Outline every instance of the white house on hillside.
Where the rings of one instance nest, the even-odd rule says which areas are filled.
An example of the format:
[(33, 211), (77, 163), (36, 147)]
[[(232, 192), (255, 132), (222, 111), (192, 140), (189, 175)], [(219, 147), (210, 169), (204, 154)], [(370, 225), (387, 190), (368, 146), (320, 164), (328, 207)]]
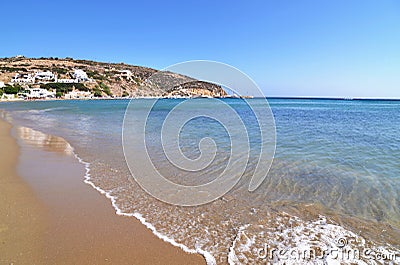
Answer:
[(79, 81), (77, 82), (83, 82), (91, 80), (88, 77), (86, 72), (80, 69), (74, 69), (73, 78), (74, 78)]
[(11, 83), (34, 83), (34, 78), (31, 74), (27, 73), (18, 73), (11, 79)]
[(26, 93), (26, 97), (29, 99), (40, 99), (51, 98), (55, 98), (56, 94), (55, 92), (51, 92), (45, 89), (39, 88), (32, 88), (27, 90), (30, 92)]
[(85, 91), (73, 90), (64, 95), (64, 98), (67, 99), (88, 99), (93, 98), (93, 94), (91, 92), (87, 91)]
[(121, 70), (120, 69), (119, 74), (121, 77), (130, 78), (132, 77), (132, 72), (129, 70)]
[(49, 71), (44, 71), (46, 72), (36, 72), (34, 76), (35, 79), (39, 81), (48, 81), (55, 80), (56, 78), (56, 77), (53, 73)]
[(76, 79), (58, 79), (57, 82), (60, 83), (76, 83), (79, 81)]

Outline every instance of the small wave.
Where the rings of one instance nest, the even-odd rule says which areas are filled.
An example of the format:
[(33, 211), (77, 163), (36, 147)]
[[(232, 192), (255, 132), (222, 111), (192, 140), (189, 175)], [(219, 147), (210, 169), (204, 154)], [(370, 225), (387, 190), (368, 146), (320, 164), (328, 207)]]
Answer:
[(145, 218), (139, 213), (126, 213), (121, 210), (117, 205), (116, 201), (116, 197), (112, 195), (110, 191), (106, 191), (97, 186), (93, 183), (91, 179), (90, 168), (90, 163), (87, 162), (80, 158), (72, 148), (73, 153), (75, 157), (80, 163), (84, 165), (85, 171), (84, 182), (92, 187), (103, 195), (110, 199), (113, 206), (115, 210), (117, 215), (131, 217), (133, 217), (140, 221), (146, 227), (153, 232), (153, 234), (164, 241), (169, 243), (174, 246), (178, 247), (184, 251), (188, 253), (195, 254), (200, 254), (205, 258), (207, 265), (216, 265), (216, 261), (212, 254), (200, 248), (192, 249), (183, 244), (177, 242), (173, 239), (168, 237), (157, 231), (157, 230), (151, 223), (147, 222)]
[[(54, 111), (66, 110), (70, 108), (64, 107), (51, 107), (53, 108), (38, 109), (34, 109), (24, 110), (20, 112), (25, 112), (34, 114), (38, 114)], [(17, 110), (16, 112), (18, 112)]]
[[(230, 265), (245, 264), (279, 264), (284, 265), (307, 264), (394, 264), (398, 261), (398, 249), (390, 246), (382, 246), (369, 241), (349, 230), (337, 224), (330, 223), (325, 216), (320, 216), (318, 220), (312, 221), (305, 221), (295, 216), (291, 216), (288, 214), (279, 215), (274, 222), (277, 225), (271, 225), (271, 219), (266, 222), (261, 220), (257, 223), (253, 223), (240, 227), (229, 252), (228, 261)], [(389, 263), (385, 260), (378, 257), (388, 257)]]
[[(238, 233), (233, 242), (232, 245), (229, 250), (228, 258), (228, 262), (230, 265), (234, 265), (239, 263), (238, 254), (236, 254), (237, 244), (239, 243), (239, 239), (245, 229), (250, 226), (250, 224), (246, 224), (248, 225), (242, 226), (239, 228)], [(246, 249), (244, 250), (249, 250), (250, 246), (254, 243), (251, 239), (247, 238), (247, 240), (245, 244), (238, 250)]]

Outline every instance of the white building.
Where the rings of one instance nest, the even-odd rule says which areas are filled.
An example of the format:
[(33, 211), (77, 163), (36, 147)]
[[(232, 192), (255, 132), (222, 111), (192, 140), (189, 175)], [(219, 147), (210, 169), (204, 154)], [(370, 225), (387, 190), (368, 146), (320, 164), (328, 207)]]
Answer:
[(34, 76), (35, 79), (39, 81), (48, 81), (55, 80), (56, 78), (56, 77), (53, 73), (49, 71), (44, 71), (46, 72), (36, 72)]
[(87, 91), (84, 91), (74, 90), (72, 91), (67, 93), (64, 97), (66, 99), (88, 99), (93, 98), (93, 94), (91, 92)]
[(32, 88), (27, 90), (29, 91), (29, 92), (25, 94), (28, 99), (42, 99), (51, 98), (55, 98), (56, 94), (56, 92), (51, 92), (45, 89), (39, 88)]
[(121, 77), (130, 78), (132, 77), (132, 72), (129, 70), (120, 70), (119, 73), (121, 74), (119, 74)]
[(57, 82), (60, 83), (78, 83), (78, 80), (76, 79), (58, 79)]
[(18, 73), (11, 79), (11, 83), (34, 83), (34, 79), (35, 79), (31, 74), (27, 73)]
[(83, 82), (91, 80), (88, 77), (86, 72), (80, 69), (74, 69), (73, 78), (74, 78), (79, 81), (77, 82)]

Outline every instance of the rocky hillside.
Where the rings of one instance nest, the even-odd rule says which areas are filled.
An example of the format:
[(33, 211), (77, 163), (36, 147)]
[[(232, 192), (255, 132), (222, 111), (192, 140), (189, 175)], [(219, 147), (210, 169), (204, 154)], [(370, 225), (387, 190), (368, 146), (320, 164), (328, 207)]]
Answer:
[(201, 96), (214, 97), (222, 97), (226, 96), (226, 92), (221, 88), (221, 86), (202, 81), (194, 80), (195, 81), (191, 81), (176, 85), (172, 88), (167, 90), (167, 96), (171, 97), (178, 96), (191, 97), (195, 97), (201, 95)]
[[(73, 82), (67, 85), (72, 89), (90, 91), (96, 96), (121, 97), (191, 97), (200, 96), (221, 97), (227, 95), (221, 86), (205, 82), (197, 82), (192, 78), (174, 73), (168, 72), (163, 72), (147, 67), (129, 65), (124, 63), (107, 63), (84, 60), (77, 60), (70, 58), (27, 58), (20, 56), (0, 59), (0, 82), (8, 84), (16, 74), (29, 74), (33, 75), (38, 72), (51, 72), (57, 77), (53, 80), (34, 82), (18, 83), (23, 87), (40, 87), (48, 89), (55, 88), (59, 88), (61, 82)], [(80, 85), (74, 85), (73, 78), (73, 73), (76, 68), (84, 71), (89, 79), (85, 81), (79, 81)]]

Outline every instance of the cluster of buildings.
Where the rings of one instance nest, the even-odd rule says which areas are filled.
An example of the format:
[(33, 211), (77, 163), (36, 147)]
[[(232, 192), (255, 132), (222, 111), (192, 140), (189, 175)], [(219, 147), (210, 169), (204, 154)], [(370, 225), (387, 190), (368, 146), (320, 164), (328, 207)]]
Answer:
[[(20, 99), (20, 100), (24, 99), (26, 100), (55, 99), (56, 97), (56, 90), (50, 91), (46, 89), (42, 88), (29, 88), (15, 95), (13, 94), (5, 94), (1, 95), (0, 100), (15, 100)], [(94, 96), (91, 92), (87, 91), (84, 91), (74, 90), (64, 94), (63, 98), (66, 99), (90, 99), (94, 98)], [(3, 82), (0, 82), (0, 86), (1, 84)]]
[(25, 92), (21, 93), (18, 94), (19, 97), (29, 99), (38, 99), (55, 98), (56, 96), (56, 92), (54, 91), (49, 91), (45, 89), (41, 88), (29, 88), (31, 89), (27, 89)]
[(94, 96), (91, 92), (87, 91), (84, 91), (74, 90), (64, 95), (64, 99), (90, 99), (94, 97)]
[(80, 69), (74, 69), (74, 71), (72, 75), (72, 78), (64, 79), (58, 79), (58, 78), (57, 74), (55, 74), (49, 71), (38, 71), (34, 73), (18, 73), (11, 79), (11, 83), (25, 84), (46, 83), (50, 82), (61, 83), (73, 83), (88, 82), (92, 80), (88, 77), (86, 72)]
[[(39, 70), (15, 74), (11, 79), (12, 80), (8, 83), (12, 85), (18, 84), (26, 88), (24, 91), (17, 94), (3, 94), (0, 99), (12, 100), (19, 99), (25, 99), (29, 100), (40, 99), (56, 99), (56, 90), (50, 91), (43, 88), (34, 88), (41, 84), (52, 83), (77, 83), (92, 82), (93, 80), (89, 78), (86, 72), (81, 69), (73, 69), (73, 72), (70, 72), (68, 78), (59, 78), (57, 74), (50, 71), (41, 71)], [(94, 98), (94, 95), (88, 91), (73, 90), (63, 95), (63, 99), (89, 99)], [(115, 76), (129, 80), (134, 80), (134, 74), (129, 70), (118, 70)], [(0, 82), (0, 88), (5, 86), (4, 82)]]
[[(73, 73), (71, 74), (71, 78), (63, 79), (58, 79), (58, 75), (50, 71), (38, 71), (31, 73), (18, 73), (13, 76), (9, 84), (14, 84), (27, 85), (25, 86), (36, 84), (57, 83), (79, 83), (88, 82), (92, 81), (88, 76), (86, 72), (80, 69), (74, 69)], [(16, 95), (3, 94), (1, 98), (2, 99), (10, 100), (15, 99), (51, 99), (56, 98), (56, 90), (50, 91), (43, 88), (26, 88), (25, 91), (21, 92)], [(93, 98), (93, 93), (85, 91), (73, 90), (64, 95), (64, 98), (69, 99), (86, 99)], [(4, 82), (0, 82), (0, 88), (5, 86)]]
[[(46, 90), (48, 89), (40, 88), (29, 88), (22, 92), (21, 92), (17, 94), (17, 98), (22, 99), (32, 100), (43, 99), (55, 99), (56, 97), (56, 92), (55, 90), (51, 91)], [(66, 99), (89, 99), (93, 98), (93, 94), (88, 91), (84, 91), (74, 90), (65, 94), (63, 98)], [(2, 95), (7, 99), (8, 95)]]

